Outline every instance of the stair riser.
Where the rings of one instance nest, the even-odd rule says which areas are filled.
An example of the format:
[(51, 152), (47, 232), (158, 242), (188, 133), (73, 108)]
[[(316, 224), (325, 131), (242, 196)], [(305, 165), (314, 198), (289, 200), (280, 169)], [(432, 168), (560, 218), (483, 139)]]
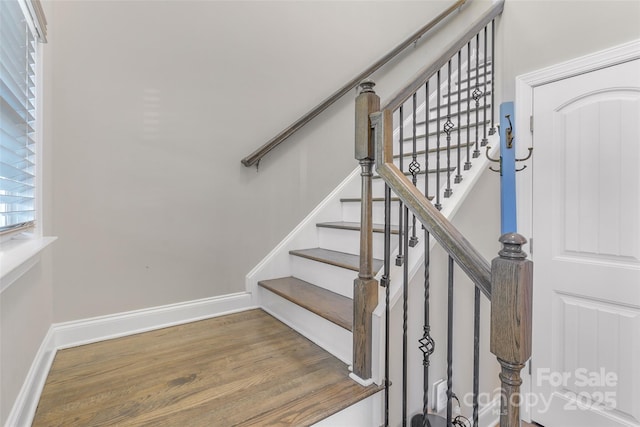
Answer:
[(292, 275), (295, 277), (349, 298), (353, 298), (353, 281), (357, 276), (357, 272), (328, 264), (296, 256), (291, 256), (291, 261)]
[(301, 334), (306, 337), (349, 365), (352, 360), (352, 333), (345, 329), (267, 290), (263, 288), (259, 288), (258, 292), (262, 306), (266, 311)]
[[(372, 186), (372, 190), (374, 197), (384, 197), (384, 181), (381, 179), (374, 179)], [(429, 174), (429, 182), (430, 196), (435, 195), (436, 183), (436, 174)], [(425, 184), (425, 179), (424, 175), (419, 175), (417, 178), (417, 186), (424, 194)], [(446, 185), (447, 179), (447, 173), (440, 173), (440, 187), (442, 188)], [(451, 185), (453, 186), (456, 173), (455, 170), (451, 172)], [(441, 162), (441, 168), (447, 165)], [(412, 177), (408, 175), (408, 179), (412, 182)], [(452, 161), (452, 168), (457, 165)], [(373, 221), (377, 223), (376, 219)]]
[[(319, 228), (319, 246), (323, 248), (349, 253), (356, 254), (360, 252), (360, 231), (346, 230), (326, 228)], [(373, 257), (381, 260), (384, 256), (384, 233), (373, 233)], [(392, 235), (392, 247), (397, 246), (397, 235)]]
[[(460, 121), (458, 121), (457, 114), (452, 107), (450, 118), (455, 127), (451, 132), (452, 137), (458, 133), (458, 129), (461, 125), (460, 134), (466, 136), (468, 127), (467, 124), (467, 113), (465, 112), (460, 114)], [(443, 130), (443, 128), (447, 120), (446, 110), (445, 114), (441, 115), (440, 121), (440, 125), (436, 126), (437, 118), (435, 115), (429, 123), (430, 140), (436, 141), (437, 137), (434, 133), (438, 128), (441, 132), (440, 140), (446, 140), (446, 135)], [(471, 134), (474, 134), (476, 122), (480, 122), (479, 127), (481, 128), (484, 121), (484, 111), (481, 107), (479, 111), (476, 110), (469, 112), (469, 122), (472, 130)], [(424, 123), (424, 117), (417, 117), (418, 121), (416, 124), (416, 142), (424, 144), (424, 136), (426, 127)], [(412, 123), (406, 124), (403, 134), (403, 140), (405, 144), (408, 142), (412, 143), (413, 138)], [(488, 120), (490, 119), (491, 111), (490, 107), (487, 107), (486, 115)], [(399, 135), (397, 131), (395, 135), (394, 147), (397, 146)]]
[[(342, 202), (342, 215), (343, 221), (356, 222), (360, 222), (361, 208), (361, 204), (358, 202)], [(385, 220), (384, 215), (384, 202), (373, 202), (372, 205), (373, 223), (383, 224)], [(391, 215), (391, 224), (398, 224), (398, 202), (392, 202)]]

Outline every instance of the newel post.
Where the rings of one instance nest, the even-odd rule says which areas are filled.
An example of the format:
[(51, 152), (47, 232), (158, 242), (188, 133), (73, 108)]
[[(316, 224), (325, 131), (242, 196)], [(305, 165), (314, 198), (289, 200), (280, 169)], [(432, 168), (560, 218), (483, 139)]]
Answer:
[(520, 386), (522, 382), (520, 372), (531, 355), (532, 303), (532, 282), (533, 264), (522, 250), (522, 246), (527, 240), (517, 233), (508, 233), (501, 236), (499, 240), (503, 245), (498, 257), (492, 261), (491, 276), (491, 327), (490, 350), (497, 357), (502, 369), (499, 376), (501, 381), (501, 404), (500, 427), (515, 427), (520, 425)]
[(380, 100), (373, 90), (374, 83), (370, 81), (365, 81), (360, 84), (361, 91), (356, 99), (355, 122), (355, 157), (361, 165), (362, 186), (360, 252), (360, 263), (358, 276), (354, 282), (353, 304), (354, 308), (353, 321), (353, 373), (362, 380), (371, 379), (372, 331), (372, 314), (378, 302), (378, 292), (377, 281), (373, 278), (372, 233), (372, 170), (374, 159), (374, 150), (371, 125), (369, 115), (380, 110)]

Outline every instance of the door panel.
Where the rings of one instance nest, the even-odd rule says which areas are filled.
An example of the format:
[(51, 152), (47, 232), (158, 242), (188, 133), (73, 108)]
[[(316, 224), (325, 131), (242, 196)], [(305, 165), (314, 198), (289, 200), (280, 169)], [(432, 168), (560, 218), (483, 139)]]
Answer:
[(532, 360), (532, 419), (548, 427), (567, 427), (640, 426), (640, 61), (636, 60), (538, 87), (534, 91), (534, 114), (535, 120), (533, 170), (533, 235), (535, 243), (533, 355)]

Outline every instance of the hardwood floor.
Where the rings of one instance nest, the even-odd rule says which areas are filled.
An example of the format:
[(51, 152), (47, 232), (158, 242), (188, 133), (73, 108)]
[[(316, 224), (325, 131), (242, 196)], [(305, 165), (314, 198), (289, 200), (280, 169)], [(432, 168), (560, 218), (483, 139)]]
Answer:
[(59, 351), (56, 356), (44, 388), (36, 413), (33, 426), (217, 426), (308, 426), (378, 391), (376, 386), (364, 388), (349, 379), (347, 368), (343, 363), (261, 310), (252, 310), (230, 315)]

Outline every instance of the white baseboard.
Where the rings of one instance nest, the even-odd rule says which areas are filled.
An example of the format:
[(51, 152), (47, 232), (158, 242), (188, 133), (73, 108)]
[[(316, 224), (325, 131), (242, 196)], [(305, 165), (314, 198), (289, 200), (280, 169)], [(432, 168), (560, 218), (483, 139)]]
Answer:
[(43, 388), (50, 368), (56, 353), (55, 342), (52, 328), (50, 328), (43, 340), (38, 350), (21, 388), (5, 423), (5, 427), (12, 427), (31, 426), (41, 393)]
[(43, 387), (57, 350), (163, 328), (233, 313), (254, 308), (251, 304), (251, 294), (244, 292), (150, 308), (51, 325), (36, 355), (4, 427), (19, 427), (31, 425)]
[(480, 409), (478, 413), (478, 425), (484, 427), (492, 427), (497, 426), (500, 420), (500, 401), (499, 397), (494, 399), (489, 403)]
[(176, 325), (245, 310), (251, 308), (251, 296), (248, 292), (238, 293), (173, 304), (92, 318), (56, 324), (53, 325), (56, 349), (62, 349), (120, 337)]

